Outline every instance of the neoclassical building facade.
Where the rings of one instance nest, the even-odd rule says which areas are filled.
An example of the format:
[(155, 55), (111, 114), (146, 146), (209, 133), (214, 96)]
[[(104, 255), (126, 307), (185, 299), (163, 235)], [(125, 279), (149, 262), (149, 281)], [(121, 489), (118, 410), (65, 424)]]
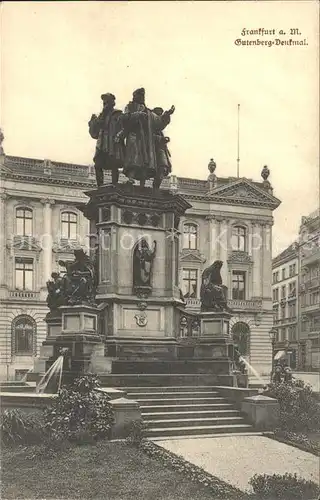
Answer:
[[(79, 208), (87, 201), (84, 192), (96, 185), (92, 166), (77, 165), (3, 155), (1, 159), (1, 187), (0, 298), (1, 302), (0, 325), (0, 339), (1, 379), (21, 378), (33, 365), (33, 360), (46, 336), (45, 316), (48, 310), (46, 303), (46, 283), (52, 272), (60, 270), (59, 260), (72, 260), (73, 250), (79, 246), (89, 251), (90, 238), (88, 222)], [(273, 321), (271, 281), (272, 271), (272, 238), (273, 212), (281, 202), (273, 194), (271, 186), (267, 179), (257, 182), (244, 178), (221, 178), (211, 174), (208, 180), (201, 180), (172, 176), (164, 182), (162, 188), (183, 194), (192, 206), (180, 222), (180, 286), (185, 299), (186, 309), (200, 310), (199, 297), (202, 271), (215, 260), (223, 260), (222, 277), (229, 290), (229, 305), (234, 313), (231, 323), (232, 332), (240, 350), (259, 374), (268, 374), (271, 367), (271, 348), (269, 334)]]

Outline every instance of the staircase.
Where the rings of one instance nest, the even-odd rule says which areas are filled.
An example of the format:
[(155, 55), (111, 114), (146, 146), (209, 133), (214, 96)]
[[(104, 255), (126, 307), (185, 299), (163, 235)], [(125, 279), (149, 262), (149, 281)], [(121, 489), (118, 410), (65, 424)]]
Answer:
[(247, 424), (237, 409), (210, 387), (206, 386), (171, 386), (167, 387), (131, 387), (123, 388), (129, 398), (137, 401), (140, 405), (143, 420), (148, 424), (145, 433), (146, 437), (155, 437), (211, 435), (222, 433), (253, 432), (252, 426)]

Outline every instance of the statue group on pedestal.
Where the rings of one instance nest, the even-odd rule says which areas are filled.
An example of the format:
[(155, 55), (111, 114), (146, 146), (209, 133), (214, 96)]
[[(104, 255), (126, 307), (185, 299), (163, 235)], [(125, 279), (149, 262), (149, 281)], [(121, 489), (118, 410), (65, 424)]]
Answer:
[(137, 179), (143, 188), (147, 179), (153, 179), (153, 188), (159, 188), (163, 179), (171, 172), (171, 167), (170, 153), (167, 146), (169, 138), (164, 136), (163, 131), (170, 122), (170, 118), (175, 109), (173, 105), (167, 112), (158, 106), (151, 111), (145, 104), (145, 90), (141, 88), (133, 92), (132, 99), (125, 108), (124, 112), (115, 109), (115, 96), (110, 93), (103, 94), (101, 98), (103, 102), (103, 109), (99, 116), (93, 115), (89, 122), (89, 132), (92, 138), (97, 140), (94, 160), (97, 184), (100, 187), (103, 183), (103, 170), (111, 170), (112, 184), (117, 184), (119, 177), (119, 172), (121, 168), (128, 179), (128, 183), (134, 184)]
[(221, 273), (220, 273), (223, 262), (219, 260), (217, 260), (210, 266), (203, 271), (202, 276), (202, 282), (200, 291), (201, 309), (203, 311), (226, 311), (231, 312), (227, 304), (227, 287), (224, 285), (222, 283)]
[(65, 273), (52, 272), (51, 278), (47, 283), (48, 296), (47, 297), (47, 304), (51, 312), (56, 310), (63, 305), (90, 304), (94, 304), (96, 286), (97, 282), (96, 269), (95, 265), (91, 259), (81, 249), (74, 251), (75, 262), (59, 261), (59, 265), (66, 268)]

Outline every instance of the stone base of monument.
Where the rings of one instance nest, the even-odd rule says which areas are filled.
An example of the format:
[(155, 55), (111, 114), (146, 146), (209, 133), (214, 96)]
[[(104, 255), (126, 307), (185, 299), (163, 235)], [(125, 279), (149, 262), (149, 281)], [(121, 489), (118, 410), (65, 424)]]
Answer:
[(232, 314), (224, 312), (199, 313), (198, 315), (189, 314), (183, 310), (178, 310), (180, 321), (180, 331), (174, 332), (176, 336), (158, 337), (113, 336), (106, 339), (107, 355), (112, 357), (112, 367), (111, 374), (205, 374), (228, 375), (233, 371), (233, 345), (229, 333), (229, 321)]
[[(66, 349), (67, 353), (64, 356), (63, 372), (65, 377), (71, 374), (81, 374), (89, 372), (96, 372), (96, 366), (104, 359), (104, 351), (105, 347), (100, 336), (96, 334), (98, 317), (98, 309), (90, 305), (83, 304), (77, 305), (63, 306), (59, 308), (60, 314), (60, 334), (52, 335), (52, 326), (53, 322), (49, 315), (46, 319), (48, 326), (48, 335), (41, 348), (40, 353), (39, 368), (41, 363), (45, 360), (45, 371), (49, 369), (50, 367), (61, 354), (61, 349)], [(55, 333), (59, 332), (58, 319), (55, 323)]]
[(62, 326), (62, 314), (60, 310), (59, 310), (52, 312), (48, 313), (45, 319), (45, 321), (47, 325), (47, 336), (50, 337), (54, 337), (61, 334)]
[(149, 337), (138, 337), (134, 338), (126, 337), (119, 337), (109, 338), (107, 336), (106, 343), (106, 353), (108, 357), (112, 357), (117, 360), (130, 360), (130, 361), (143, 359), (162, 360), (171, 360), (176, 359), (177, 355), (176, 351), (177, 349), (177, 343), (175, 338), (165, 337), (159, 338)]

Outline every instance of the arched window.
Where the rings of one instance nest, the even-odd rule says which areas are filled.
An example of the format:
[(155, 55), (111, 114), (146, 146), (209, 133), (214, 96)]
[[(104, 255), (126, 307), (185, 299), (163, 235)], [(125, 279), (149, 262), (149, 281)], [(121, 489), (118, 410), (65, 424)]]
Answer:
[(61, 217), (61, 235), (63, 239), (67, 239), (76, 240), (77, 238), (77, 228), (78, 220), (77, 216), (78, 215), (73, 212), (62, 212)]
[(22, 236), (30, 236), (32, 235), (33, 217), (33, 213), (32, 209), (23, 207), (20, 207), (16, 209), (16, 234)]
[(249, 356), (250, 342), (250, 329), (248, 324), (244, 322), (238, 322), (233, 325), (231, 330), (235, 347), (237, 348), (241, 355), (245, 356)]
[(246, 251), (246, 228), (242, 226), (233, 226), (232, 231), (232, 240), (231, 242), (233, 251)]
[(34, 355), (36, 348), (36, 324), (35, 320), (31, 317), (26, 315), (22, 315), (15, 318), (12, 323), (12, 350), (13, 354), (18, 355)]
[(183, 248), (188, 249), (197, 249), (197, 233), (198, 229), (196, 224), (190, 223), (185, 223), (183, 227)]

